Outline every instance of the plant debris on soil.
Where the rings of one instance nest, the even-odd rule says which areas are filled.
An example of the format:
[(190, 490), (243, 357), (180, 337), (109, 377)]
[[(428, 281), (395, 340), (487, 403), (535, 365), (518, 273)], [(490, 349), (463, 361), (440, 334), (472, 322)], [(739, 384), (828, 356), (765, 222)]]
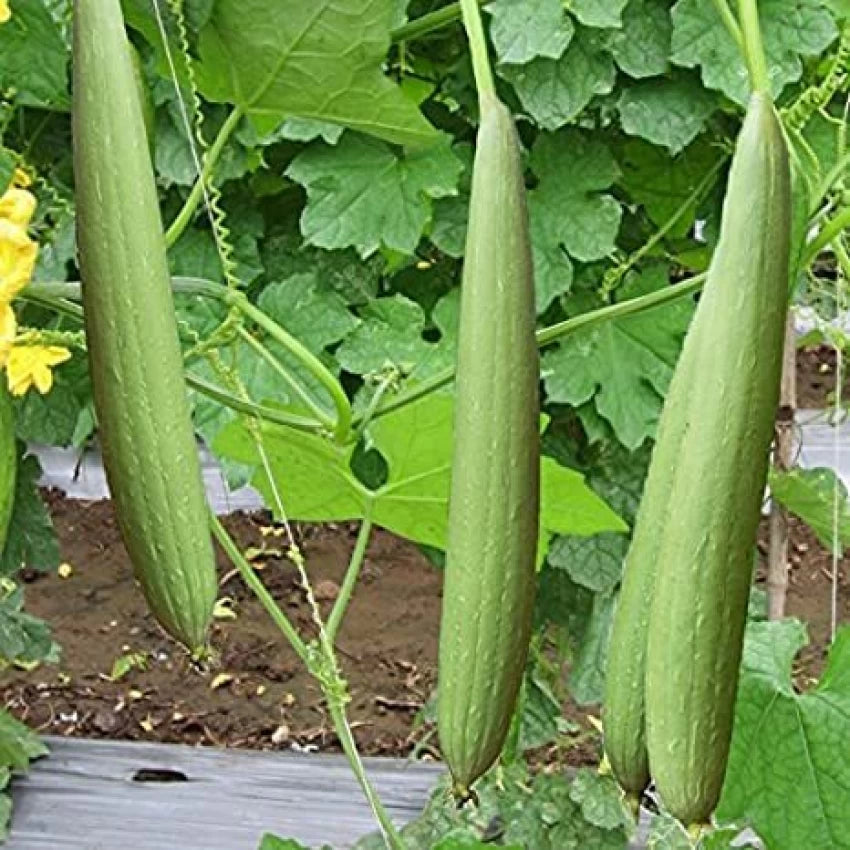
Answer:
[[(54, 575), (26, 574), (27, 609), (48, 622), (61, 649), (61, 663), (29, 670), (7, 670), (0, 688), (0, 699), (13, 713), (43, 733), (254, 748), (337, 750), (338, 744), (319, 689), (224, 556), (219, 559), (220, 597), (229, 598), (232, 615), (217, 618), (210, 636), (215, 655), (201, 670), (154, 622), (135, 583), (109, 502), (73, 502), (54, 492), (46, 493), (67, 568)], [(442, 575), (416, 546), (379, 529), (373, 535), (362, 574), (340, 634), (338, 648), (351, 693), (350, 714), (358, 744), (366, 755), (439, 757), (433, 729), (420, 719), (435, 686)], [(820, 675), (830, 638), (831, 556), (802, 523), (792, 519), (790, 526), (791, 571), (786, 611), (807, 623), (812, 643), (798, 658), (796, 682), (803, 688)], [(267, 514), (230, 516), (224, 523), (259, 571), (266, 585), (302, 633), (314, 634), (313, 618), (296, 570), (285, 557), (286, 541), (269, 527)], [(297, 526), (319, 607), (327, 614), (338, 592), (356, 535), (356, 525)], [(828, 348), (802, 352), (798, 362), (801, 406), (823, 406), (834, 384), (835, 365)], [(584, 709), (567, 705), (565, 714), (577, 725), (576, 746), (558, 755), (572, 764), (592, 763), (599, 755), (599, 737)], [(847, 561), (841, 563), (840, 621), (850, 620)], [(763, 561), (766, 550), (766, 522), (758, 542)]]

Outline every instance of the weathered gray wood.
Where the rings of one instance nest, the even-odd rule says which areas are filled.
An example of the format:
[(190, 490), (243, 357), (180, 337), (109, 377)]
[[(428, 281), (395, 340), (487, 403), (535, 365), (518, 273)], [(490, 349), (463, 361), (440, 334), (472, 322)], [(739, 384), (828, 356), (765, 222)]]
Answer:
[[(132, 742), (47, 738), (52, 756), (36, 763), (28, 776), (14, 781), (14, 811), (11, 835), (3, 850), (255, 850), (265, 831), (292, 838), (314, 848), (328, 842), (337, 850), (349, 847), (358, 837), (375, 830), (374, 819), (343, 757), (225, 750)], [(394, 820), (400, 825), (418, 816), (443, 769), (440, 765), (385, 759), (366, 759), (366, 768)], [(189, 778), (184, 782), (137, 782), (132, 779), (139, 770), (177, 771)], [(632, 845), (632, 850), (644, 846), (643, 841)]]
[[(344, 758), (332, 756), (227, 751), (145, 743), (48, 739), (52, 756), (35, 764), (29, 776), (15, 781), (13, 826), (6, 850), (196, 850), (256, 850), (263, 832), (272, 832), (316, 847), (326, 842), (340, 848), (348, 847), (356, 838), (375, 829), (374, 821)], [(367, 761), (367, 769), (394, 819), (402, 824), (418, 815), (441, 771), (440, 766), (375, 759)], [(189, 777), (187, 782), (135, 782), (132, 778), (139, 769), (177, 770)]]

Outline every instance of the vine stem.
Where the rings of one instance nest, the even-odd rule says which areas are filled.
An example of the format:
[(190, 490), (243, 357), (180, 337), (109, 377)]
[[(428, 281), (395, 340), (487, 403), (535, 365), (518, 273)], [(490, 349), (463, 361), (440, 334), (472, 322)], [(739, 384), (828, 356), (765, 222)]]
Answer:
[(486, 102), (496, 97), (494, 81), (487, 51), (487, 44), (478, 3), (478, 0), (460, 0), (460, 7), (470, 46), (474, 75), (480, 103), (483, 112)]
[(249, 332), (243, 328), (239, 328), (238, 332), (240, 337), (276, 372), (318, 420), (328, 429), (333, 429), (335, 422), (315, 401), (296, 379), (271, 352), (267, 347), (260, 342)]
[(714, 0), (714, 4), (727, 30), (741, 51), (743, 52), (744, 48), (744, 42), (742, 33), (739, 25), (727, 1), (728, 0)]
[(754, 92), (770, 94), (770, 79), (761, 31), (758, 10), (758, 0), (739, 0), (739, 14), (743, 39), (743, 45), (745, 57), (749, 73), (751, 86)]
[(209, 519), (212, 532), (219, 543), (248, 586), (252, 590), (275, 624), (284, 635), (302, 662), (309, 668), (311, 663), (310, 651), (288, 618), (268, 591), (259, 577), (213, 511), (209, 509)]
[[(461, 19), (462, 15), (460, 2), (455, 2), (415, 19), (395, 29), (391, 34), (392, 43), (397, 43), (413, 40), (443, 28)], [(479, 5), (486, 5), (491, 0), (478, 0)]]
[(807, 246), (803, 255), (802, 267), (806, 268), (816, 259), (819, 254), (836, 240), (850, 225), (850, 207), (845, 207), (825, 224), (819, 233)]
[(383, 805), (377, 793), (369, 780), (359, 753), (343, 705), (329, 703), (330, 714), (344, 753), (372, 809), (373, 813), (381, 828), (384, 840), (390, 850), (406, 850), (405, 844)]
[(177, 242), (191, 221), (197, 209), (204, 197), (205, 189), (209, 182), (226, 144), (243, 116), (242, 107), (236, 106), (231, 112), (221, 127), (215, 139), (203, 158), (203, 168), (183, 206), (167, 230), (165, 236), (166, 245), (169, 249)]
[[(536, 336), (538, 347), (543, 348), (572, 333), (589, 329), (599, 324), (645, 311), (698, 292), (705, 283), (706, 274), (700, 274), (683, 282), (649, 294), (604, 307), (566, 320), (551, 326), (538, 330)], [(376, 419), (422, 398), (450, 383), (454, 379), (455, 370), (449, 367), (387, 402), (372, 413), (372, 420)], [(361, 417), (355, 417), (352, 424), (355, 429), (361, 424)]]
[(336, 425), (334, 433), (335, 441), (340, 444), (345, 443), (350, 432), (352, 419), (351, 405), (344, 391), (337, 380), (328, 370), (320, 360), (299, 341), (287, 332), (276, 322), (249, 301), (243, 293), (233, 290), (228, 290), (225, 300), (254, 322), (300, 361), (327, 391), (333, 402), (337, 415)]
[(327, 621), (326, 632), (329, 643), (333, 645), (348, 606), (361, 571), (372, 530), (371, 507), (370, 503), (365, 510), (356, 542), (339, 594)]

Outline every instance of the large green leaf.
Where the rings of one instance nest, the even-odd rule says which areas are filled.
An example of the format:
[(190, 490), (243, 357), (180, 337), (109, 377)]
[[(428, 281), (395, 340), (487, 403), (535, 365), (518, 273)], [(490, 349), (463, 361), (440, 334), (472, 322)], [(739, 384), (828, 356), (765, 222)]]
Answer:
[(59, 27), (42, 0), (20, 0), (11, 4), (11, 19), (0, 26), (0, 90), (15, 92), (15, 98), (22, 104), (39, 107), (54, 107), (67, 108), (70, 102), (68, 94), (68, 63), (70, 54)]
[(266, 125), (278, 123), (285, 117), (296, 116), (344, 125), (401, 144), (431, 143), (437, 134), (402, 91), (384, 75), (382, 67), (390, 45), (389, 35), (397, 9), (387, 0), (218, 0), (199, 40), (200, 62), (197, 73), (201, 93), (213, 101), (234, 103)]
[(815, 689), (799, 694), (793, 685), (791, 668), (795, 655), (806, 643), (805, 629), (798, 621), (751, 623), (747, 632), (737, 701), (732, 745), (723, 794), (717, 814), (721, 822), (750, 823), (772, 850), (847, 850), (850, 846), (850, 712), (850, 627), (841, 630), (830, 652), (827, 668)]
[[(263, 427), (264, 442), (274, 481), (288, 517), (295, 520), (336, 521), (361, 518), (368, 510), (376, 523), (411, 540), (438, 548), (445, 548), (452, 449), (453, 399), (446, 395), (431, 395), (375, 421), (369, 429), (372, 446), (384, 457), (389, 472), (386, 482), (374, 492), (366, 489), (351, 471), (353, 448), (338, 448), (325, 439), (274, 426)], [(538, 558), (543, 559), (553, 533), (589, 535), (604, 531), (624, 531), (627, 525), (585, 484), (582, 475), (545, 456), (541, 468), (541, 525)], [(240, 420), (221, 431), (213, 446), (223, 458), (260, 467), (260, 458), (251, 435)], [(264, 471), (258, 470), (253, 481), (270, 505), (274, 505), (274, 490)]]
[(798, 467), (787, 472), (771, 471), (769, 480), (772, 496), (786, 508), (805, 522), (815, 533), (821, 543), (828, 549), (832, 549), (836, 530), (842, 550), (850, 546), (850, 508), (847, 503), (847, 490), (833, 470), (826, 468), (803, 469)]
[[(741, 52), (722, 21), (715, 3), (698, 0), (679, 0), (672, 11), (674, 27), (672, 39), (672, 62), (687, 67), (700, 67), (705, 87), (719, 90), (740, 104), (745, 104), (749, 93), (748, 77)], [(787, 85), (800, 79), (803, 68), (802, 57), (817, 56), (836, 38), (837, 30), (831, 15), (821, 0), (761, 0), (759, 8), (772, 92), (777, 98)]]

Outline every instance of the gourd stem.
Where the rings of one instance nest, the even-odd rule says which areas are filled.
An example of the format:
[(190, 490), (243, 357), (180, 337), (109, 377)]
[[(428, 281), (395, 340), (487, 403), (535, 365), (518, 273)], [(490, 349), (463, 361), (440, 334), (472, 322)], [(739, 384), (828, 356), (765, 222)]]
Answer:
[(308, 649), (295, 628), (280, 608), (252, 567), (213, 511), (209, 510), (210, 525), (213, 534), (245, 582), (254, 593), (273, 621), (286, 638), (303, 663), (310, 668), (310, 655)]
[(405, 850), (405, 844), (383, 805), (376, 791), (369, 780), (357, 748), (343, 705), (329, 701), (329, 710), (340, 744), (352, 770), (356, 777), (379, 825), (385, 842), (390, 850)]
[(197, 209), (204, 197), (205, 189), (209, 182), (225, 146), (243, 116), (242, 107), (236, 106), (228, 116), (204, 157), (202, 170), (183, 206), (166, 232), (165, 237), (166, 245), (169, 249), (176, 243), (190, 223)]
[(485, 35), (477, 0), (461, 0), (460, 6), (469, 42), (475, 79), (482, 111), (483, 111), (488, 100), (495, 98), (495, 86), (489, 60)]
[(750, 78), (751, 87), (754, 92), (770, 94), (770, 79), (760, 26), (757, 0), (740, 0), (739, 7), (744, 52)]
[(334, 643), (361, 571), (372, 530), (371, 509), (371, 503), (366, 509), (361, 523), (356, 542), (339, 594), (327, 621), (326, 628), (327, 638), (331, 647)]
[(239, 335), (283, 380), (297, 396), (300, 400), (329, 430), (333, 429), (335, 422), (315, 401), (296, 379), (272, 353), (267, 347), (260, 342), (249, 332), (241, 326), (238, 330)]
[[(701, 289), (705, 282), (706, 274), (700, 274), (676, 285), (574, 317), (546, 328), (538, 330), (536, 335), (538, 347), (543, 348), (572, 333), (590, 328), (608, 321), (640, 313), (644, 311), (696, 293)], [(399, 409), (451, 383), (455, 376), (455, 370), (450, 367), (393, 398), (374, 411), (372, 415), (373, 420)], [(355, 417), (352, 424), (355, 429), (360, 425), (361, 417)]]
[(266, 332), (299, 360), (305, 367), (327, 391), (333, 401), (337, 414), (334, 436), (335, 440), (339, 445), (345, 443), (350, 432), (352, 417), (350, 402), (336, 378), (331, 374), (321, 361), (300, 342), (261, 310), (252, 304), (244, 294), (238, 291), (230, 290), (226, 298), (226, 302), (234, 306)]

